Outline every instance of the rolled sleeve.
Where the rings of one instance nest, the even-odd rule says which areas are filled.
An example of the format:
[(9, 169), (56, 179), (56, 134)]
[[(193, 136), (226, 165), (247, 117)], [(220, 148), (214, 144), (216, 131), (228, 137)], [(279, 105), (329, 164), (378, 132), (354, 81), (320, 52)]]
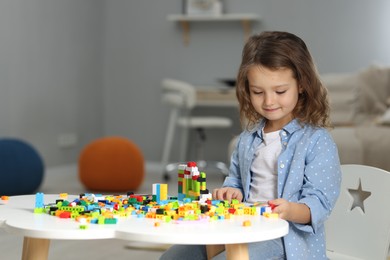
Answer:
[(324, 131), (320, 132), (316, 141), (311, 142), (311, 146), (309, 147), (306, 159), (306, 165), (303, 178), (303, 184), (300, 197), (297, 202), (307, 205), (310, 209), (311, 215), (311, 221), (310, 225), (296, 225), (297, 228), (303, 231), (316, 233), (319, 228), (322, 227), (325, 221), (329, 216), (336, 202), (340, 191), (341, 173), (337, 147), (328, 133)]

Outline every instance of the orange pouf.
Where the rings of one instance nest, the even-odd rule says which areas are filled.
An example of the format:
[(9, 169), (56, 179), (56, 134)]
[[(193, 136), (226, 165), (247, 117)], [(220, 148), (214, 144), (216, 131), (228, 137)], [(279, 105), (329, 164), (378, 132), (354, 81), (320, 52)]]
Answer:
[(118, 137), (106, 137), (94, 141), (86, 146), (80, 154), (79, 163), (79, 177), (82, 183), (87, 189), (95, 191), (114, 191), (119, 192), (134, 191), (138, 189), (142, 183), (145, 175), (144, 168), (144, 158), (139, 148), (132, 142), (126, 138)]

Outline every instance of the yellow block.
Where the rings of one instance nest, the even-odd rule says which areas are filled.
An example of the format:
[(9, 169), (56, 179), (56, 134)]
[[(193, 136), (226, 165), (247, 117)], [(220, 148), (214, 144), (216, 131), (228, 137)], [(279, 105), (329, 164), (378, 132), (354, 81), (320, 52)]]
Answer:
[(262, 216), (269, 218), (278, 218), (278, 216), (279, 218), (278, 213), (274, 213), (266, 212), (262, 214), (264, 215)]
[(167, 200), (168, 196), (167, 193), (168, 195), (168, 184), (160, 184), (160, 200)]

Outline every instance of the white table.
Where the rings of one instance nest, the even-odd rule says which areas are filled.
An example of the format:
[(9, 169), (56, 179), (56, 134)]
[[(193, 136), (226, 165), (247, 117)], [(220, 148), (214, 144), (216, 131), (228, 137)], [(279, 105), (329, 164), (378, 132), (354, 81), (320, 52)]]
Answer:
[[(273, 239), (284, 236), (288, 233), (288, 223), (280, 219), (270, 219), (259, 216), (242, 216), (229, 220), (206, 222), (182, 222), (178, 224), (162, 222), (158, 227), (154, 227), (155, 219), (149, 219), (133, 217), (119, 219), (117, 224), (108, 224), (104, 225), (92, 224), (86, 229), (80, 229), (80, 223), (70, 219), (63, 219), (45, 214), (34, 214), (35, 200), (35, 195), (11, 196), (8, 201), (0, 201), (0, 227), (9, 233), (24, 236), (24, 241), (22, 259), (47, 259), (49, 247), (51, 239), (57, 239), (64, 240), (68, 239), (75, 240), (104, 239), (121, 239), (142, 242), (176, 244), (188, 244), (225, 245), (229, 259), (243, 259), (248, 258), (247, 243)], [(45, 195), (44, 200), (45, 204), (53, 202), (60, 197), (56, 195)], [(243, 220), (250, 220), (252, 225), (248, 227), (242, 226)], [(208, 253), (215, 254), (211, 251), (218, 247), (208, 247)], [(78, 197), (69, 195), (68, 200)]]

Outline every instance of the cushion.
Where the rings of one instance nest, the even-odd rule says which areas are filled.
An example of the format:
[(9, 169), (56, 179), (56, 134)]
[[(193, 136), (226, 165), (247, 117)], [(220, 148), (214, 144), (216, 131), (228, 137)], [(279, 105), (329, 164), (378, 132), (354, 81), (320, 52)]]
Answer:
[(321, 76), (321, 80), (324, 85), (328, 90), (328, 92), (331, 110), (331, 114), (330, 115), (332, 123), (337, 124), (348, 124), (352, 123), (356, 114), (358, 110), (358, 102), (359, 92), (361, 88), (360, 86), (362, 83), (357, 74), (337, 73), (329, 73)]
[(390, 67), (381, 67), (377, 65), (372, 65), (356, 73), (330, 73), (320, 76), (325, 87), (328, 89), (331, 109), (331, 119), (334, 124), (345, 123), (349, 124), (357, 121), (358, 117), (383, 114), (386, 110), (387, 100), (390, 95)]
[(25, 141), (13, 138), (4, 138), (0, 140), (0, 195), (19, 195), (35, 193), (43, 181), (44, 171), (44, 163), (38, 151), (31, 145)]
[(144, 177), (144, 158), (139, 148), (132, 141), (122, 137), (104, 137), (96, 140), (87, 145), (82, 151), (79, 158), (79, 176), (80, 180), (85, 187), (90, 190), (95, 191), (120, 192), (135, 191), (139, 188), (143, 181)]
[(390, 125), (390, 108), (389, 108), (383, 113), (384, 114), (380, 116), (378, 120), (378, 123), (381, 124), (386, 125)]
[(376, 65), (372, 65), (367, 68), (359, 72), (359, 77), (363, 84), (360, 85), (360, 111), (365, 113), (378, 114), (385, 112), (387, 99), (390, 95), (390, 68), (382, 67)]

